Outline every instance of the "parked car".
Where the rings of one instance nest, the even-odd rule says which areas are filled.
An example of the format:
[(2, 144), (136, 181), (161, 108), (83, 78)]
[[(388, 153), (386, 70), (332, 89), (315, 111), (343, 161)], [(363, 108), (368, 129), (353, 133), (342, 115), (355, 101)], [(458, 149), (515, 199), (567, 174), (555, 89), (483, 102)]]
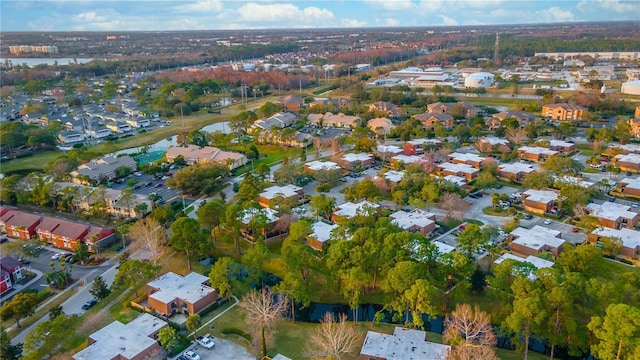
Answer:
[(184, 357), (189, 360), (200, 360), (200, 356), (195, 352), (191, 350), (189, 350), (184, 353), (183, 354)]
[(153, 187), (158, 188), (160, 188), (164, 185), (162, 183), (158, 183)]
[(636, 208), (640, 207), (639, 206), (639, 203), (635, 202), (631, 204), (631, 207)]
[(97, 300), (94, 298), (85, 303), (82, 307), (83, 310), (88, 310), (92, 307), (97, 304)]
[(27, 265), (25, 264), (29, 264), (32, 262), (27, 258), (23, 257), (18, 260), (21, 262), (21, 263)]
[(530, 214), (526, 214), (522, 217), (524, 217), (524, 219), (529, 220), (533, 218), (534, 217)]
[(214, 343), (210, 334), (205, 334), (207, 335), (197, 337), (196, 342), (201, 346), (207, 349), (211, 349), (215, 347), (215, 343)]
[(545, 225), (548, 225), (552, 223), (553, 222), (549, 219), (546, 219), (544, 222)]
[(54, 253), (51, 258), (53, 260), (57, 260), (64, 254), (62, 253)]
[(573, 234), (574, 233), (578, 233), (579, 232), (579, 228), (575, 227), (572, 229)]
[(9, 241), (8, 238), (9, 237), (4, 236), (0, 236), (0, 243), (4, 243)]

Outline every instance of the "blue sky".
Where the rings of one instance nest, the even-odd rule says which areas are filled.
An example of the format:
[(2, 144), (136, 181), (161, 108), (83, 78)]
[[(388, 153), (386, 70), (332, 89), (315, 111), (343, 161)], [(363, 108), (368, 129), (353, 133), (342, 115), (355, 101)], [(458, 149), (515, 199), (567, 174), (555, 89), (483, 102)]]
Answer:
[(590, 21), (640, 20), (640, 0), (540, 0), (536, 1), (518, 0), (332, 0), (298, 1), (276, 0), (178, 0), (74, 0), (0, 0), (0, 31), (114, 31), (181, 30), (293, 28), (372, 27), (514, 24), (527, 23), (548, 23)]

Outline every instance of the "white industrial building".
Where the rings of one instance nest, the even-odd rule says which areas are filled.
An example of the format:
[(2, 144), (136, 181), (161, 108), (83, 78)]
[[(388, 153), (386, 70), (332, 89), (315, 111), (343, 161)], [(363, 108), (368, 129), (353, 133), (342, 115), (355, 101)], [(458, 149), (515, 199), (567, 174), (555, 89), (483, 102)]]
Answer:
[(481, 88), (490, 87), (494, 82), (494, 75), (490, 73), (483, 72), (479, 72), (470, 75), (466, 77), (464, 83), (465, 87), (472, 88)]
[(621, 91), (623, 94), (636, 95), (640, 95), (640, 80), (636, 80), (632, 81), (629, 81), (622, 84)]

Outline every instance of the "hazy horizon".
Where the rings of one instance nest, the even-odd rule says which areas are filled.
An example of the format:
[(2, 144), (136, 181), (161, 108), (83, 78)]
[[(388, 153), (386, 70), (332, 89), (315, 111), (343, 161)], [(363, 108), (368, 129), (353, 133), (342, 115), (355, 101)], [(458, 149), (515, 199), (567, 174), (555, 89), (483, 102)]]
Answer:
[(460, 26), (549, 24), (597, 22), (640, 21), (640, 1), (601, 0), (521, 1), (495, 0), (389, 0), (281, 1), (261, 0), (249, 2), (233, 0), (156, 1), (142, 0), (131, 1), (57, 0), (5, 0), (0, 3), (0, 32), (33, 32), (48, 31), (63, 32), (86, 31), (160, 31), (237, 30), (364, 28), (382, 28)]

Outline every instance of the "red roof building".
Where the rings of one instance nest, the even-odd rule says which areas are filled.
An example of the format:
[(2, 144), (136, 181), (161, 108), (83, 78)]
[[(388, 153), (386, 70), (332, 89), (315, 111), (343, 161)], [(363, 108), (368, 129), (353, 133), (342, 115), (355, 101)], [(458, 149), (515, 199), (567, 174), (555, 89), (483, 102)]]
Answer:
[(41, 220), (41, 216), (27, 213), (15, 209), (5, 208), (0, 208), (0, 227), (6, 232), (9, 237), (28, 240), (36, 234), (36, 228)]

